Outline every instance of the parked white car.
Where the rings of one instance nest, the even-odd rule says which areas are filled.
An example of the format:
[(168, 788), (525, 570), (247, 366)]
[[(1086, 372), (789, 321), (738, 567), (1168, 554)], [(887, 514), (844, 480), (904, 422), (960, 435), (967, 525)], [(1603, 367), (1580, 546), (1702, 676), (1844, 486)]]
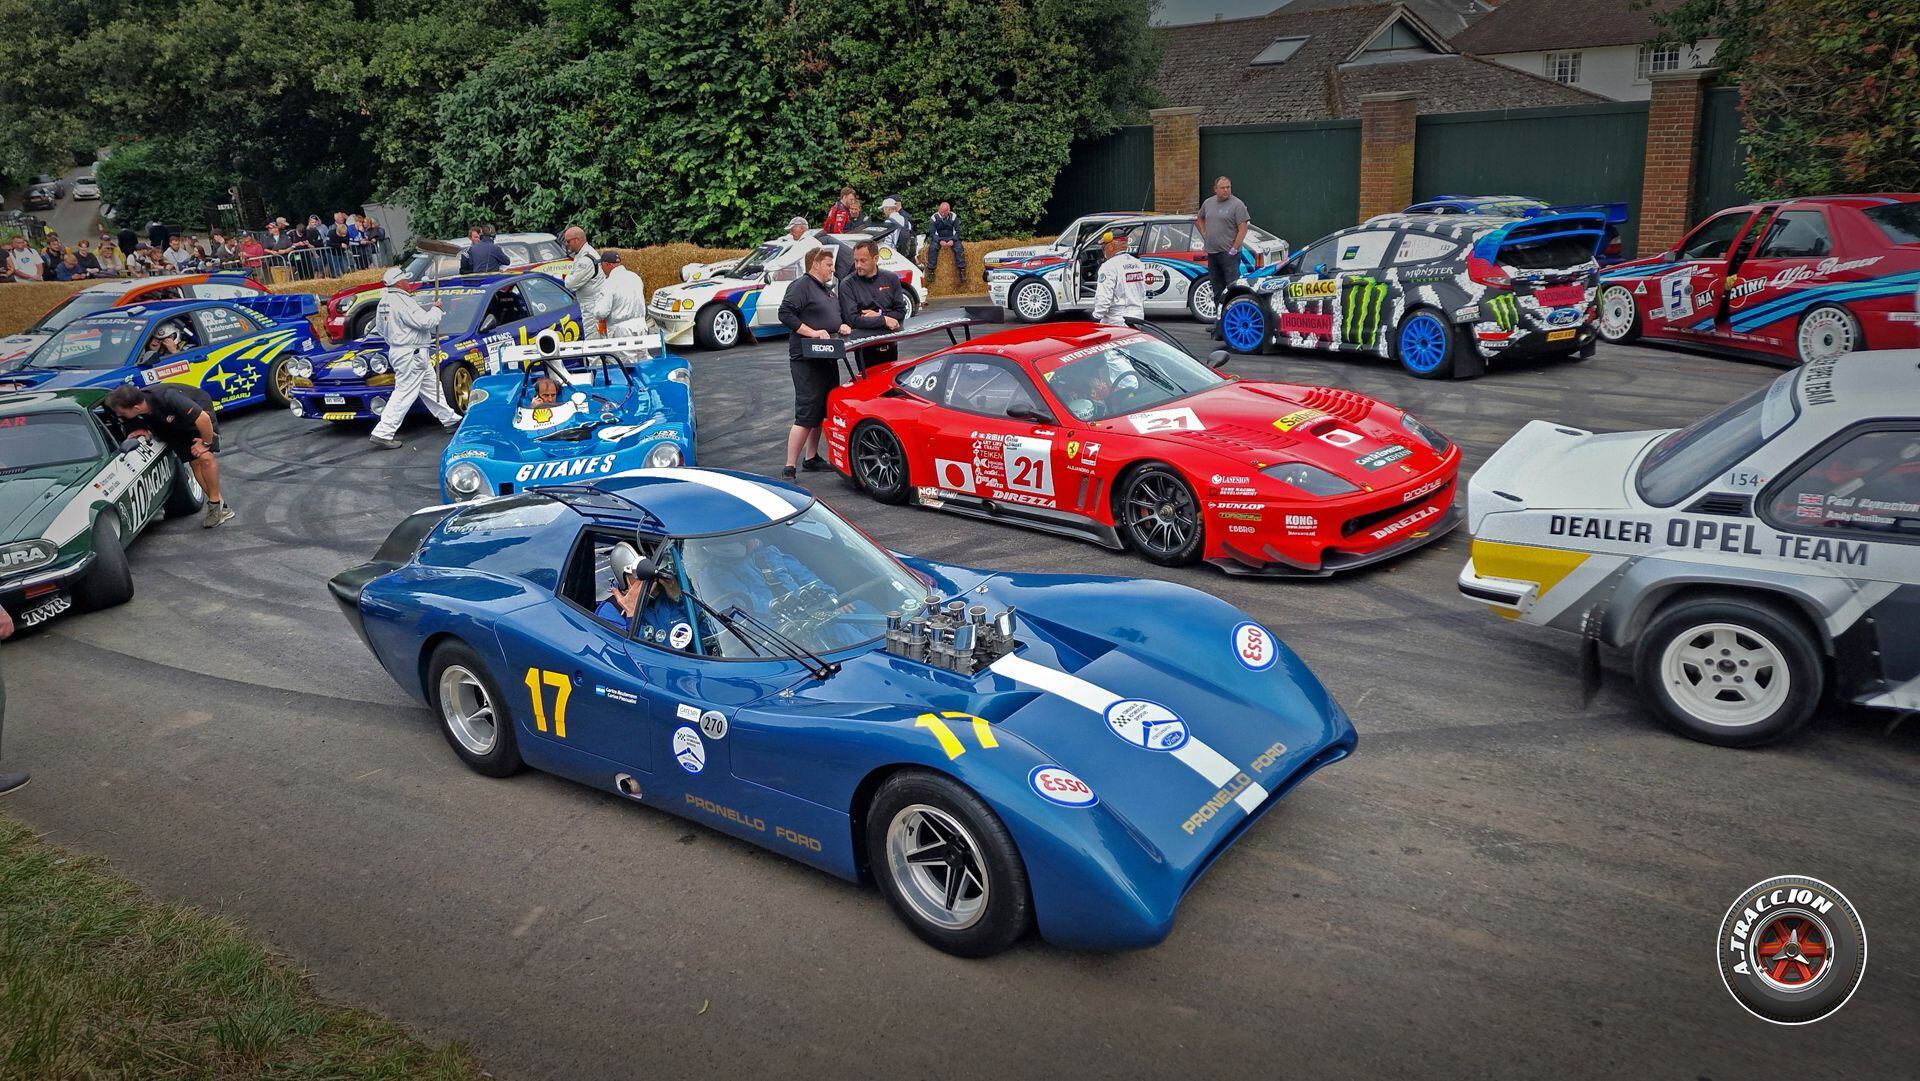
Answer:
[(100, 190), (97, 179), (92, 175), (76, 178), (72, 183), (71, 196), (73, 200), (97, 200), (101, 198)]
[(1597, 434), (1537, 420), (1520, 429), (1471, 479), (1467, 508), (1473, 548), (1458, 583), (1461, 593), (1507, 618), (1584, 635), (1589, 652), (1599, 644), (1632, 649), (1635, 676), (1655, 712), (1683, 735), (1723, 746), (1751, 746), (1784, 738), (1811, 719), (1829, 695), (1860, 707), (1920, 710), (1920, 350), (1891, 350), (1810, 363), (1681, 430)]
[[(802, 276), (804, 254), (831, 242), (848, 249), (868, 236), (864, 234), (825, 234), (814, 231), (796, 241), (785, 236), (764, 243), (739, 260), (683, 266), (681, 282), (654, 290), (647, 313), (672, 346), (694, 344), (707, 349), (727, 349), (745, 340), (784, 336), (788, 330), (778, 320), (778, 307), (789, 284)], [(888, 246), (881, 246), (879, 266), (897, 275), (905, 287), (909, 316), (927, 301), (920, 270)]]

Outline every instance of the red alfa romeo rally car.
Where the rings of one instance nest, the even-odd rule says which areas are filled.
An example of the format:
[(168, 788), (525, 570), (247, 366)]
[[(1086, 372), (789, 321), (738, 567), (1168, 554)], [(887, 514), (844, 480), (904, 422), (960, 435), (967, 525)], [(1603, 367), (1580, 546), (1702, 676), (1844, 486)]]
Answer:
[(1854, 350), (1920, 347), (1914, 300), (1920, 288), (1920, 193), (1809, 197), (1730, 208), (1702, 221), (1671, 251), (1604, 270), (1595, 329), (1606, 341), (1623, 342), (1642, 337), (1805, 363), (1828, 360)]
[[(1159, 565), (1185, 565), (1204, 559), (1230, 573), (1323, 576), (1390, 558), (1437, 540), (1461, 521), (1453, 496), (1461, 451), (1411, 413), (1343, 389), (1246, 380), (1218, 373), (1225, 351), (1203, 364), (1148, 324), (1119, 327), (1083, 322), (1056, 322), (992, 333), (917, 359), (877, 364), (830, 394), (826, 432), (831, 464), (878, 501), (939, 508), (1130, 549)], [(909, 331), (847, 342), (848, 349), (1001, 318), (990, 308), (923, 323)]]

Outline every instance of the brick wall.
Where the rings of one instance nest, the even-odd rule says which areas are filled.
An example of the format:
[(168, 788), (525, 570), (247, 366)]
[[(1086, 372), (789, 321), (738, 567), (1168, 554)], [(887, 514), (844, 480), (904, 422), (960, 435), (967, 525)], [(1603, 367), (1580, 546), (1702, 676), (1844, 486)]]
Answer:
[(1645, 255), (1671, 249), (1687, 231), (1693, 202), (1703, 90), (1715, 73), (1710, 69), (1654, 75), (1648, 116), (1641, 204), (1639, 210), (1639, 251)]
[(1361, 96), (1361, 138), (1359, 192), (1359, 217), (1362, 221), (1373, 215), (1399, 211), (1411, 203), (1413, 186), (1417, 95), (1412, 92), (1385, 92)]
[(1176, 213), (1192, 211), (1197, 207), (1200, 195), (1199, 160), (1199, 121), (1202, 109), (1195, 107), (1153, 109), (1150, 114), (1153, 130), (1154, 192), (1154, 211), (1160, 213)]

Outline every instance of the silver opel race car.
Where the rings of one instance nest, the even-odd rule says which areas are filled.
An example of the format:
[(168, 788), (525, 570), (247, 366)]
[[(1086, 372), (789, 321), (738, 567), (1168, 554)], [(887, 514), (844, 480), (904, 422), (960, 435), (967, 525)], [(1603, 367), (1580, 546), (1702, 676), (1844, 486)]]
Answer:
[(1920, 349), (1851, 354), (1805, 366), (1681, 430), (1598, 434), (1537, 420), (1520, 429), (1472, 478), (1467, 503), (1472, 556), (1459, 577), (1459, 591), (1503, 616), (1583, 635), (1587, 671), (1594, 671), (1598, 644), (1633, 649), (1633, 670), (1644, 694), (1661, 717), (1685, 736), (1725, 746), (1752, 746), (1784, 738), (1810, 720), (1828, 696), (1866, 708), (1920, 709)]

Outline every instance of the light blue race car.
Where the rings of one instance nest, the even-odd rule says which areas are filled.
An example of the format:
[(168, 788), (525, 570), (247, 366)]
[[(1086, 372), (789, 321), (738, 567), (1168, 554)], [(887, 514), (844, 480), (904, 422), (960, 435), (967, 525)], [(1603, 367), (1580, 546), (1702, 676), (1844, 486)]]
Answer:
[(566, 342), (553, 332), (542, 332), (533, 345), (508, 347), (499, 353), (498, 371), (475, 382), (461, 425), (442, 454), (441, 494), (448, 503), (514, 493), (542, 484), (579, 482), (634, 468), (690, 465), (694, 462), (695, 428), (687, 361), (666, 352), (660, 334)]

